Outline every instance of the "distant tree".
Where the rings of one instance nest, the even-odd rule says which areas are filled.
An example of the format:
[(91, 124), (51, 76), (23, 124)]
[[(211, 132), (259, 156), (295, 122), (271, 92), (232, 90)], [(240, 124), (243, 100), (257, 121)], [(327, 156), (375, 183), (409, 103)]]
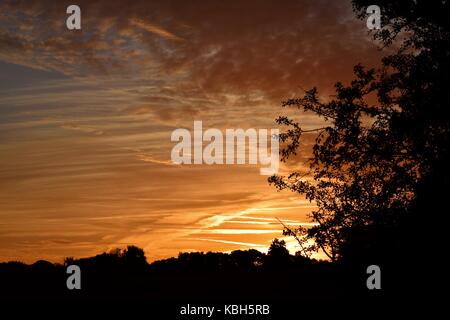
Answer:
[(52, 263), (48, 261), (44, 260), (39, 260), (37, 261), (31, 265), (32, 270), (36, 272), (48, 273), (53, 271), (55, 269), (55, 265)]
[(268, 255), (274, 257), (282, 257), (289, 256), (289, 252), (286, 247), (286, 243), (284, 240), (280, 240), (276, 238), (272, 241), (272, 242), (268, 250)]
[(131, 245), (122, 251), (121, 256), (123, 261), (126, 266), (135, 267), (143, 267), (147, 266), (147, 263), (145, 255), (144, 250), (136, 246)]
[[(306, 112), (311, 112), (322, 118), (324, 125), (319, 128), (304, 130), (298, 122), (287, 116), (280, 116), (275, 122), (288, 128), (280, 136), (282, 162), (298, 152), (301, 137), (306, 133), (316, 133), (308, 172), (295, 171), (287, 176), (271, 176), (268, 181), (280, 189), (288, 189), (303, 195), (319, 207), (311, 213), (311, 219), (318, 224), (310, 228), (286, 228), (285, 234), (295, 235), (303, 246), (307, 245), (307, 240), (313, 239), (315, 243), (306, 250), (323, 250), (331, 260), (349, 257), (358, 257), (363, 252), (376, 252), (383, 254), (380, 244), (390, 245), (386, 237), (395, 236), (398, 232), (418, 210), (417, 201), (424, 192), (428, 193), (422, 203), (432, 200), (431, 194), (437, 194), (449, 186), (449, 139), (450, 125), (449, 112), (450, 92), (447, 79), (450, 72), (450, 1), (390, 1), (384, 0), (377, 3), (381, 8), (383, 19), (381, 30), (375, 32), (375, 37), (385, 46), (399, 47), (395, 53), (383, 58), (381, 68), (367, 70), (359, 64), (354, 68), (355, 78), (349, 85), (336, 82), (336, 96), (328, 101), (319, 101), (317, 88), (309, 89), (302, 97), (283, 101), (283, 107), (294, 107)], [(366, 9), (372, 2), (363, 0), (353, 0), (353, 6), (358, 18), (366, 19)]]
[(263, 262), (263, 255), (260, 251), (253, 249), (248, 250), (236, 250), (231, 252), (230, 257), (232, 265), (240, 269), (247, 270), (252, 270), (261, 266)]
[(118, 258), (122, 256), (123, 249), (119, 248), (115, 248), (113, 249), (112, 249), (107, 253), (112, 256), (118, 257)]
[(282, 266), (286, 266), (290, 262), (291, 258), (290, 254), (286, 246), (286, 241), (275, 238), (272, 242), (268, 250), (267, 256), (266, 256), (264, 264), (265, 266), (270, 268)]
[(64, 266), (68, 266), (74, 264), (75, 262), (75, 258), (73, 257), (68, 257), (64, 258)]

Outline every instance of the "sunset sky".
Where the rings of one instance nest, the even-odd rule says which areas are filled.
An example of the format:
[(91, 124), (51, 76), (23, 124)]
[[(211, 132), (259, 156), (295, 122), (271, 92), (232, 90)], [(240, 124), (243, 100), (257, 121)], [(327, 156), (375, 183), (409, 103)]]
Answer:
[[(173, 165), (170, 160), (172, 131), (178, 128), (193, 130), (193, 120), (202, 120), (204, 128), (277, 128), (274, 119), (285, 112), (280, 105), (281, 100), (303, 94), (301, 90), (317, 86), (324, 100), (332, 94), (335, 81), (350, 81), (354, 64), (376, 66), (382, 53), (372, 40), (365, 23), (354, 18), (350, 1), (269, 1), (259, 0), (237, 1), (83, 1), (0, 1), (0, 261), (17, 260), (28, 262), (43, 259), (60, 262), (67, 256), (84, 257), (131, 244), (144, 248), (149, 261), (177, 255), (181, 251), (224, 251), (253, 248), (265, 251), (274, 237), (281, 238), (282, 227), (276, 217), (290, 224), (308, 223), (307, 214), (315, 207), (299, 195), (276, 191), (260, 173), (258, 165)], [(82, 30), (67, 30), (66, 25), (66, 8), (71, 4), (80, 5)], [(299, 114), (300, 121), (306, 129), (315, 127), (319, 121), (310, 114)], [(305, 153), (297, 161), (281, 166), (281, 173), (304, 166)], [(296, 252), (295, 242), (288, 238), (291, 251)]]

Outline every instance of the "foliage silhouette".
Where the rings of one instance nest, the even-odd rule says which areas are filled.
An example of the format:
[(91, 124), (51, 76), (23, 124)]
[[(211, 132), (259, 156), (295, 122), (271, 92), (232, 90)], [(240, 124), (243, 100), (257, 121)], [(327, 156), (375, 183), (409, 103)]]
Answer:
[[(16, 262), (0, 263), (1, 298), (6, 299), (57, 300), (114, 298), (122, 300), (150, 298), (154, 300), (168, 301), (191, 298), (204, 299), (231, 297), (243, 299), (271, 298), (275, 301), (281, 298), (279, 294), (283, 291), (285, 278), (292, 278), (300, 272), (305, 278), (301, 277), (302, 285), (311, 288), (311, 291), (327, 289), (333, 291), (346, 286), (345, 279), (349, 276), (344, 276), (339, 284), (334, 283), (334, 273), (345, 274), (342, 270), (326, 261), (319, 261), (289, 254), (284, 242), (276, 239), (272, 242), (268, 255), (256, 250), (237, 250), (230, 253), (212, 252), (180, 253), (178, 257), (148, 263), (141, 260), (143, 250), (134, 246), (123, 249), (116, 249), (88, 258), (66, 258), (64, 264), (54, 264), (47, 261), (39, 261), (31, 265)], [(79, 266), (81, 271), (82, 290), (71, 290), (66, 289), (66, 267), (73, 264)]]
[[(302, 97), (283, 101), (283, 107), (294, 108), (317, 115), (325, 124), (319, 128), (304, 130), (298, 121), (284, 115), (276, 119), (277, 124), (288, 127), (280, 136), (282, 162), (297, 154), (302, 135), (316, 133), (308, 172), (295, 171), (287, 176), (271, 176), (268, 181), (279, 189), (287, 189), (300, 194), (317, 204), (318, 209), (312, 212), (311, 219), (318, 225), (308, 228), (286, 228), (285, 234), (297, 236), (301, 246), (308, 246), (305, 252), (323, 250), (330, 259), (365, 263), (369, 260), (389, 260), (396, 250), (404, 250), (416, 243), (417, 235), (425, 232), (417, 217), (427, 214), (434, 215), (425, 204), (433, 203), (434, 210), (442, 210), (441, 199), (436, 200), (432, 195), (442, 194), (442, 190), (448, 190), (449, 175), (445, 163), (449, 163), (449, 141), (450, 121), (448, 112), (450, 97), (446, 82), (450, 69), (450, 30), (449, 25), (450, 3), (446, 1), (424, 2), (380, 1), (376, 4), (382, 8), (383, 28), (373, 36), (396, 53), (384, 57), (379, 69), (366, 69), (360, 65), (354, 67), (355, 78), (348, 86), (339, 82), (335, 84), (336, 95), (328, 101), (321, 101), (316, 88), (308, 89)], [(366, 9), (371, 3), (364, 0), (353, 0), (353, 7), (359, 18), (366, 19)], [(314, 245), (306, 245), (309, 239), (314, 239)], [(308, 174), (313, 177), (313, 181), (307, 179)]]

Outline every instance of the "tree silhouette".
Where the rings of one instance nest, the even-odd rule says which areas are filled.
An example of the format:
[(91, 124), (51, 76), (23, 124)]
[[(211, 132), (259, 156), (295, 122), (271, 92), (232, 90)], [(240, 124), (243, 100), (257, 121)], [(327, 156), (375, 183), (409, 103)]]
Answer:
[(250, 271), (254, 270), (259, 267), (263, 264), (263, 255), (260, 251), (253, 249), (244, 251), (242, 250), (235, 250), (230, 253), (231, 265), (241, 270), (246, 271)]
[(268, 255), (274, 257), (284, 257), (289, 256), (289, 252), (286, 248), (286, 244), (284, 240), (280, 240), (276, 238), (272, 241), (268, 251)]
[(130, 245), (122, 252), (121, 256), (124, 261), (125, 264), (136, 268), (143, 267), (147, 266), (147, 263), (145, 255), (144, 250), (136, 246)]
[(268, 250), (268, 254), (265, 258), (265, 262), (264, 263), (266, 268), (271, 269), (275, 269), (281, 267), (286, 267), (291, 261), (291, 257), (288, 250), (287, 250), (285, 241), (275, 238), (272, 242)]
[[(424, 2), (379, 1), (383, 16), (383, 28), (373, 34), (384, 46), (399, 47), (395, 53), (383, 58), (379, 69), (366, 69), (360, 65), (354, 67), (355, 79), (348, 85), (335, 83), (336, 95), (329, 101), (319, 101), (317, 88), (306, 91), (302, 97), (283, 101), (283, 107), (294, 107), (306, 112), (312, 112), (321, 118), (326, 125), (310, 130), (303, 130), (299, 122), (283, 115), (276, 119), (277, 124), (288, 127), (280, 136), (282, 162), (296, 154), (299, 149), (301, 137), (307, 133), (316, 133), (308, 172), (295, 171), (287, 176), (271, 176), (268, 181), (280, 189), (288, 189), (301, 194), (318, 205), (318, 209), (311, 213), (311, 219), (318, 224), (310, 228), (286, 228), (285, 234), (297, 235), (300, 243), (305, 246), (307, 239), (315, 239), (309, 250), (322, 250), (333, 260), (344, 258), (357, 259), (369, 254), (382, 255), (386, 246), (392, 245), (392, 237), (397, 237), (412, 218), (424, 207), (423, 203), (430, 201), (430, 195), (448, 187), (448, 152), (450, 124), (448, 113), (450, 96), (445, 84), (449, 73), (450, 44), (450, 31), (449, 24), (450, 3), (446, 1)], [(352, 5), (358, 17), (365, 20), (365, 11), (370, 2), (363, 0), (355, 0)], [(426, 189), (427, 194), (418, 206), (418, 200)], [(304, 177), (313, 176), (313, 181)]]

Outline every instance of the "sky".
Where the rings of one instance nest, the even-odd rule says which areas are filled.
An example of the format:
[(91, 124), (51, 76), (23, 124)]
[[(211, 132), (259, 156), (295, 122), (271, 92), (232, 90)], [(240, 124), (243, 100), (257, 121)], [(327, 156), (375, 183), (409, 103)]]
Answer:
[[(194, 121), (201, 120), (206, 128), (278, 128), (274, 121), (277, 116), (291, 112), (281, 108), (281, 101), (301, 95), (304, 90), (316, 86), (322, 99), (329, 99), (336, 81), (350, 82), (354, 64), (377, 66), (383, 53), (373, 41), (364, 21), (357, 20), (352, 12), (350, 1), (253, 0), (243, 1), (103, 1), (0, 1), (0, 261), (16, 260), (31, 262), (41, 259), (60, 262), (66, 257), (84, 257), (133, 244), (143, 248), (149, 261), (173, 256), (186, 251), (227, 251), (254, 248), (265, 252), (273, 238), (285, 238), (292, 253), (298, 250), (293, 239), (283, 237), (277, 217), (289, 225), (311, 224), (308, 215), (315, 207), (300, 195), (276, 190), (259, 171), (259, 165), (176, 165), (171, 162), (171, 133), (178, 128), (193, 130)], [(280, 167), (280, 174), (304, 168), (313, 136), (306, 136), (299, 156)], [(81, 9), (81, 30), (68, 30), (66, 7), (76, 3)], [(313, 115), (296, 111), (294, 115), (305, 129), (316, 127), (321, 122)]]

